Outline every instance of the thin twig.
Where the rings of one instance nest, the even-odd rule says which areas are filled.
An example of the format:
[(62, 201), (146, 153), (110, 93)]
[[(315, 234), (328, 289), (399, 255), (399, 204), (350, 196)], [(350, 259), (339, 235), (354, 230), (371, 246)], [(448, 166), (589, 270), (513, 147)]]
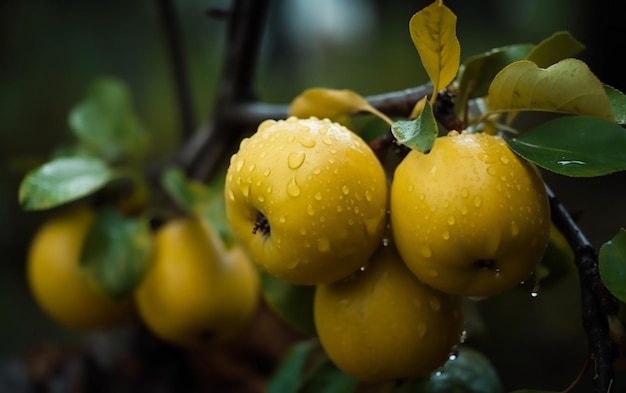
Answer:
[(158, 0), (158, 6), (161, 16), (169, 51), (175, 86), (178, 99), (178, 106), (180, 119), (181, 133), (183, 140), (187, 140), (195, 130), (193, 105), (191, 97), (186, 61), (186, 54), (183, 47), (180, 25), (175, 7), (172, 0)]

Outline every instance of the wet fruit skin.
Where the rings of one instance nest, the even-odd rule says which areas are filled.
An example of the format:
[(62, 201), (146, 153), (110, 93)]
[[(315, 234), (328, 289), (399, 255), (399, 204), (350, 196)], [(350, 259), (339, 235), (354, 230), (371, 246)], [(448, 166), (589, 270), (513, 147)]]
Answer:
[(302, 119), (292, 117), (286, 120), (268, 120), (262, 123), (255, 134), (241, 142), (239, 150), (232, 158), (227, 172), (225, 186), (226, 213), (234, 233), (256, 262), (269, 273), (289, 283), (306, 285), (333, 281), (349, 275), (360, 267), (371, 255), (380, 242), (385, 221), (388, 187), (384, 170), (369, 146), (358, 136), (338, 123), (314, 118)]
[(427, 376), (446, 361), (454, 346), (460, 342), (464, 325), (464, 316), (461, 297), (442, 293), (423, 284), (408, 270), (394, 247), (390, 245), (379, 249), (365, 269), (342, 281), (317, 286), (314, 301), (314, 316), (317, 332), (323, 347), (331, 360), (346, 373), (362, 381), (373, 382), (382, 382), (396, 379)]
[(27, 275), (30, 288), (39, 306), (58, 323), (68, 328), (79, 331), (88, 331), (108, 328), (133, 320), (136, 314), (132, 298), (115, 301), (100, 292), (83, 278), (80, 269), (80, 252), (89, 228), (95, 217), (94, 210), (84, 205), (70, 207), (50, 217), (37, 231), (30, 244), (27, 265)]
[(153, 259), (136, 292), (136, 300), (140, 316), (150, 330), (163, 340), (182, 347), (199, 347), (215, 341), (226, 340), (236, 335), (250, 319), (257, 307), (259, 294), (259, 280), (256, 268), (241, 249), (235, 248), (228, 252), (222, 248), (216, 235), (198, 219), (184, 217), (168, 221), (155, 233)]
[(548, 199), (540, 174), (534, 166), (516, 156), (501, 138), (495, 135), (452, 132), (437, 139), (430, 153), (410, 152), (396, 169), (391, 188), (391, 222), (398, 249), (411, 271), (423, 282), (445, 292), (476, 297), (490, 296), (510, 289), (527, 279), (541, 259), (549, 240), (550, 218)]

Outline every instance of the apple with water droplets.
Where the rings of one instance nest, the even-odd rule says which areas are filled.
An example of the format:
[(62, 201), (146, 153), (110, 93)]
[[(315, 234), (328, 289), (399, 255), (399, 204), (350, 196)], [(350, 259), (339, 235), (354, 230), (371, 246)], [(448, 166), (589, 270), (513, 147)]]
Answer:
[(312, 285), (334, 281), (349, 275), (364, 265), (381, 243), (386, 221), (388, 186), (386, 175), (380, 162), (367, 143), (359, 136), (341, 124), (325, 119), (291, 117), (285, 120), (267, 120), (261, 123), (255, 133), (241, 142), (238, 150), (231, 158), (225, 181), (225, 202), (227, 218), (237, 239), (248, 252), (254, 261), (269, 273), (289, 283), (304, 285)]
[(509, 290), (528, 278), (540, 261), (548, 243), (550, 226), (550, 211), (548, 197), (539, 171), (530, 163), (517, 156), (498, 135), (452, 131), (449, 135), (438, 137), (428, 155), (412, 150), (396, 168), (390, 192), (390, 217), (395, 242), (402, 258), (413, 273), (423, 282), (444, 292), (474, 297), (487, 297)]

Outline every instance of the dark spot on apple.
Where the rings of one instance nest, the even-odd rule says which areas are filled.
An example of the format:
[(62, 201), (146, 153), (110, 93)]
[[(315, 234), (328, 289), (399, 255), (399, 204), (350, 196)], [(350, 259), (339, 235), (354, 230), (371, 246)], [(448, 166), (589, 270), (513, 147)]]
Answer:
[(492, 271), (499, 274), (500, 270), (496, 265), (496, 261), (492, 259), (479, 259), (474, 262), (474, 266), (475, 266), (480, 269)]
[(206, 342), (210, 342), (217, 336), (215, 331), (211, 330), (205, 330), (200, 332), (199, 332), (198, 336), (200, 340)]
[(265, 236), (269, 236), (270, 232), (270, 227), (269, 222), (267, 218), (263, 213), (259, 211), (256, 216), (255, 221), (255, 223), (252, 230), (252, 233), (255, 234), (259, 231)]

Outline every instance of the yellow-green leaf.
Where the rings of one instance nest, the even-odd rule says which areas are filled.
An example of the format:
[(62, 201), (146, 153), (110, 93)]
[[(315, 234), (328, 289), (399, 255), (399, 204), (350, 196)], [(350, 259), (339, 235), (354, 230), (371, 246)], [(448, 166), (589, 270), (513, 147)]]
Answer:
[(373, 114), (390, 124), (394, 123), (391, 119), (375, 108), (364, 98), (360, 95), (350, 90), (341, 90), (321, 88), (311, 88), (304, 91), (292, 101), (289, 110), (289, 114), (301, 118), (306, 118), (313, 116), (320, 118), (328, 118), (336, 121), (344, 116), (353, 114), (359, 112), (368, 112)]
[(556, 33), (538, 43), (526, 59), (534, 62), (541, 67), (547, 67), (563, 59), (574, 57), (584, 50), (585, 46), (574, 38), (568, 31), (561, 31)]
[(410, 20), (409, 25), (410, 36), (419, 54), (422, 63), (433, 85), (433, 91), (437, 92), (447, 87), (457, 75), (460, 63), (460, 45), (456, 35), (456, 15), (440, 1), (436, 1), (413, 15)]
[(577, 59), (569, 58), (561, 61), (547, 68), (539, 68), (534, 62), (526, 60), (517, 61), (509, 65), (497, 74), (489, 88), (489, 110), (494, 111), (544, 111), (595, 116), (610, 121), (616, 121), (608, 97), (601, 82), (589, 69), (585, 63)]

